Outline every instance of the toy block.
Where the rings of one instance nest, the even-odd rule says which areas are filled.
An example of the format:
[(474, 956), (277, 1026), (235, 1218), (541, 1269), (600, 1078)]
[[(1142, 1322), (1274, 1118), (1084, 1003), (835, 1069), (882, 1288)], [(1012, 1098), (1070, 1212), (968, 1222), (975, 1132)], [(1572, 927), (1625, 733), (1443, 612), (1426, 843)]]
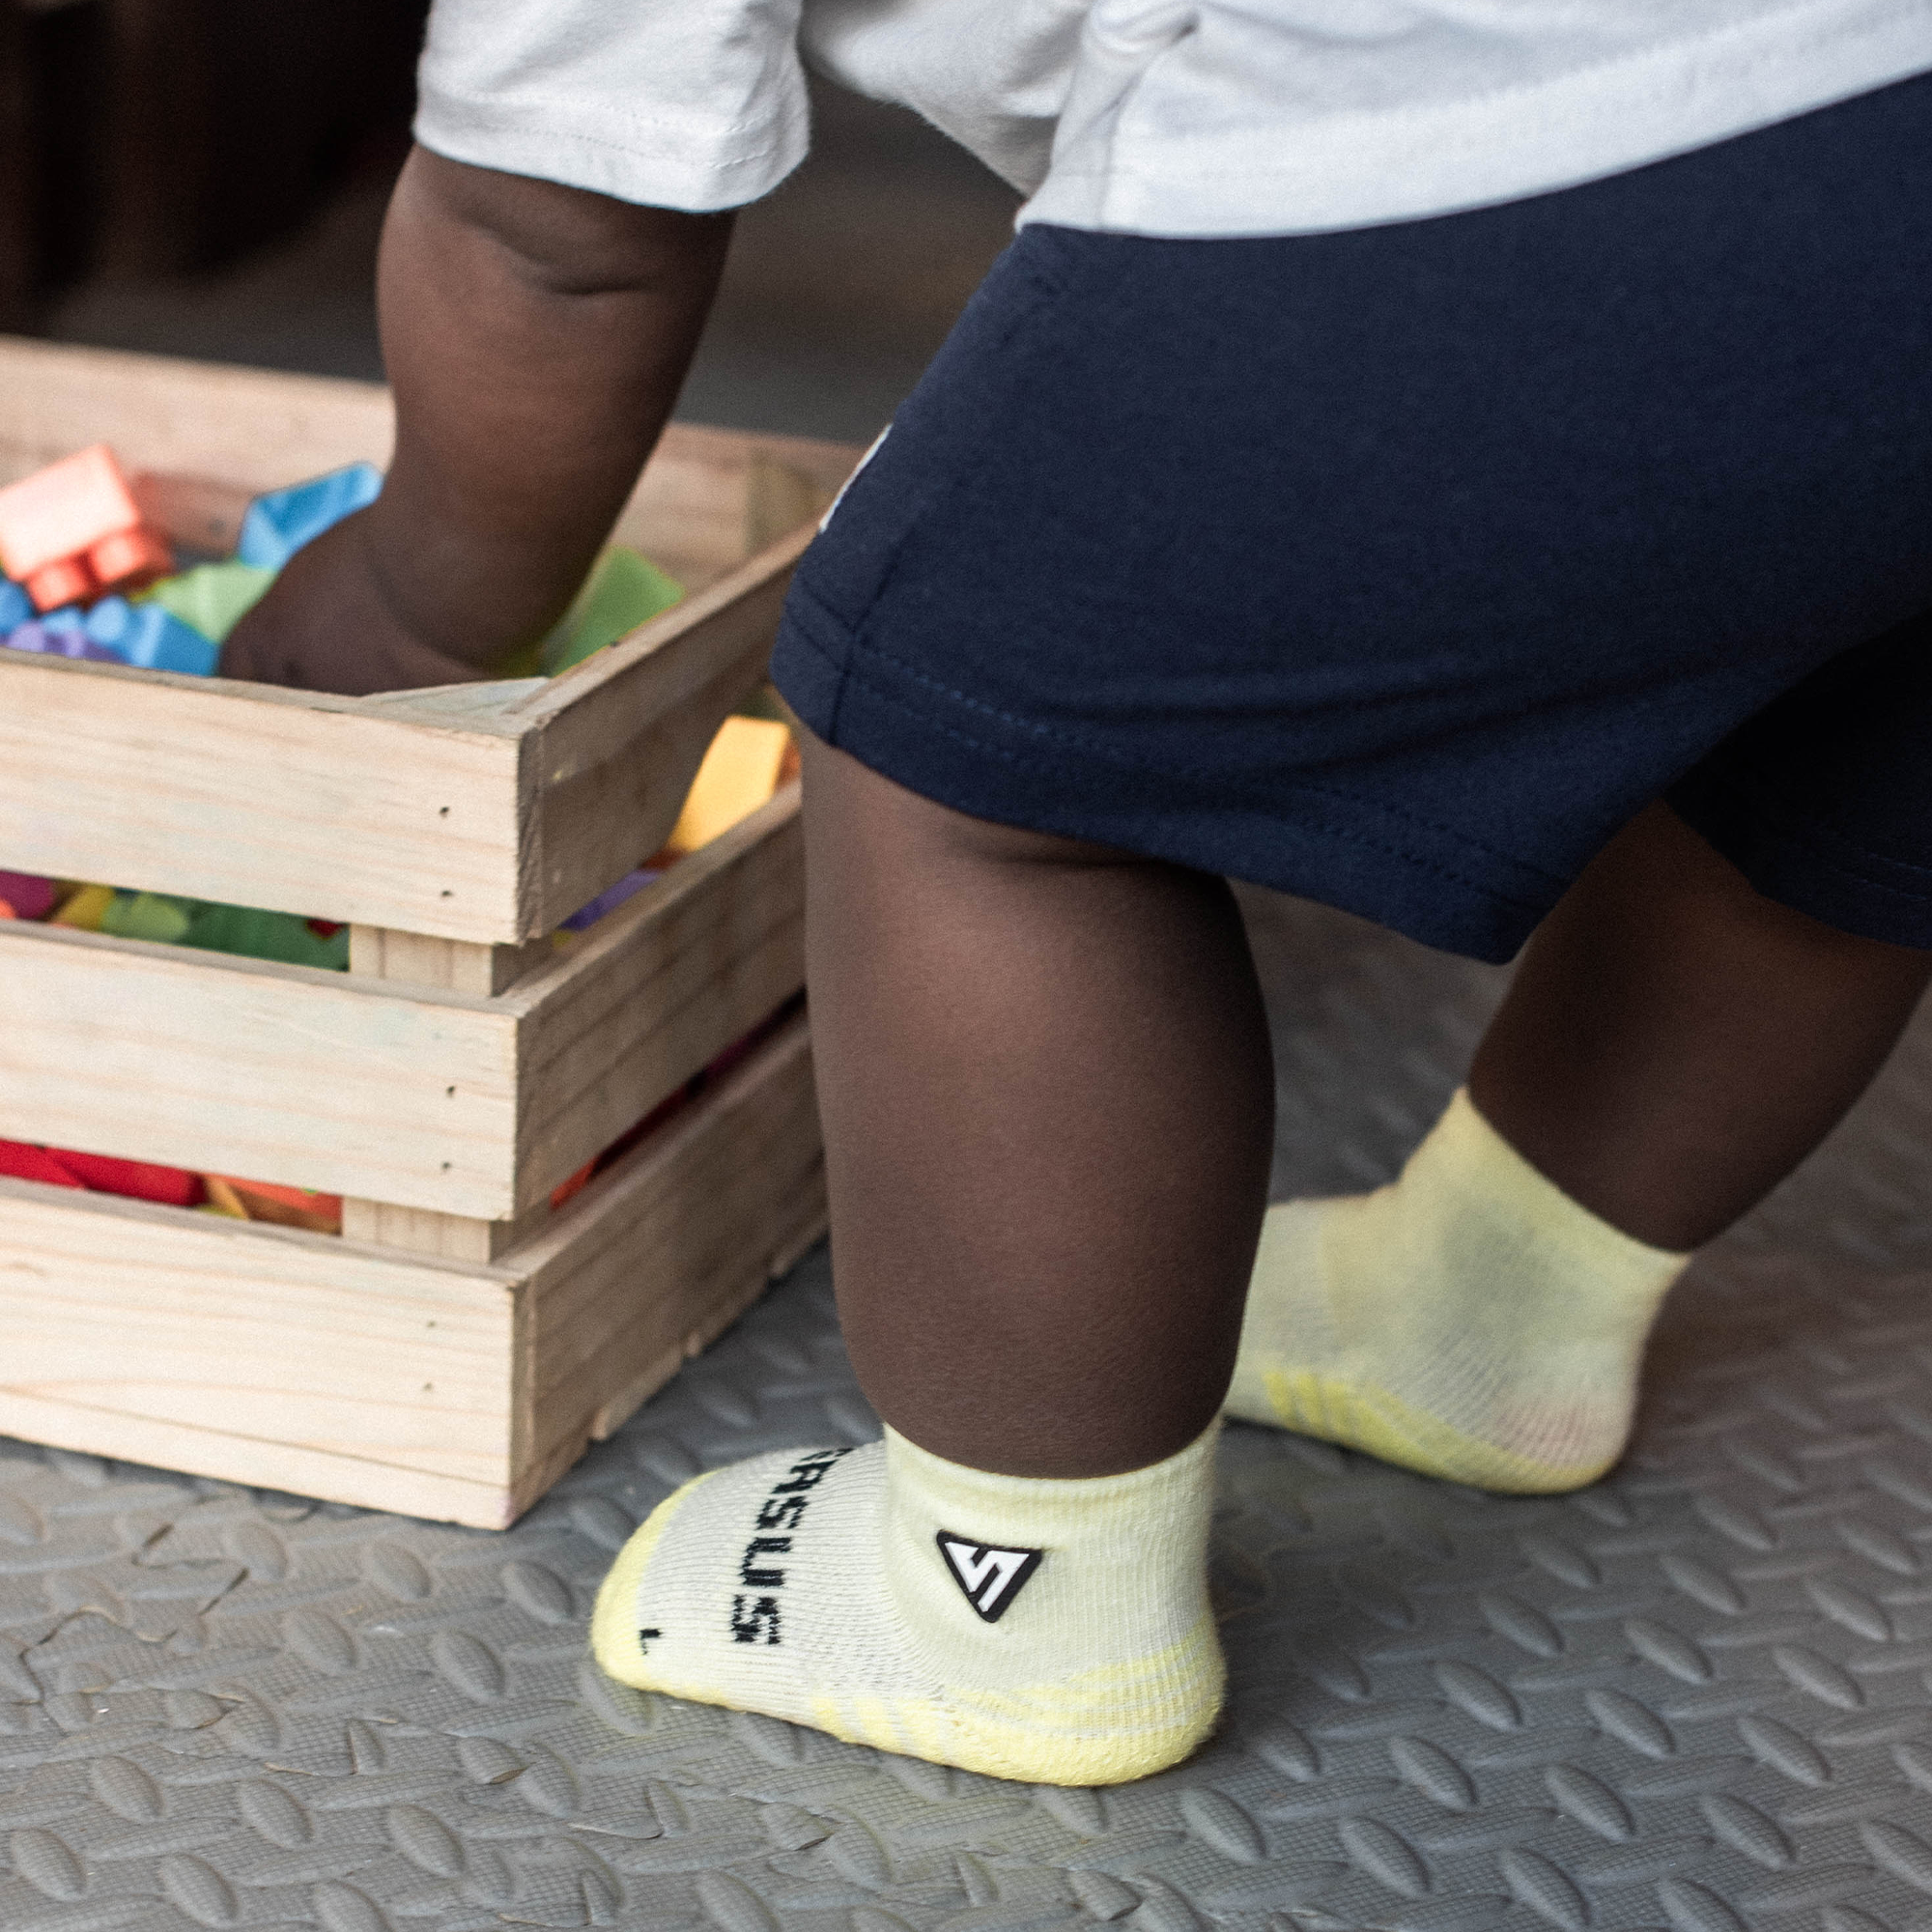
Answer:
[(787, 727), (778, 722), (733, 716), (726, 719), (710, 745), (665, 847), (667, 854), (687, 855), (711, 841), (768, 801), (777, 789), (791, 740)]
[(118, 664), (126, 662), (117, 652), (97, 643), (89, 638), (77, 617), (71, 624), (54, 624), (45, 619), (33, 620), (18, 626), (0, 641), (0, 648), (74, 659)]
[(36, 608), (24, 585), (10, 579), (0, 580), (0, 637), (34, 617)]
[(120, 596), (105, 598), (87, 613), (85, 628), (90, 640), (118, 654), (125, 661), (137, 667), (203, 676), (213, 675), (219, 658), (219, 646), (156, 601), (132, 606)]
[(128, 480), (107, 445), (97, 444), (0, 490), (0, 568), (22, 582), (35, 607), (43, 611), (87, 597), (104, 586), (138, 575), (162, 573), (172, 567), (172, 555), (163, 538), (146, 529)]
[(259, 569), (278, 570), (299, 549), (349, 515), (374, 501), (383, 485), (383, 472), (370, 463), (354, 464), (298, 485), (254, 498), (244, 515), (236, 551), (237, 560)]
[(199, 566), (156, 584), (140, 599), (141, 608), (157, 607), (218, 646), (272, 583), (274, 571), (233, 560)]
[(52, 881), (36, 875), (0, 869), (0, 898), (4, 898), (18, 919), (36, 921), (45, 918), (55, 905), (57, 894)]
[(103, 586), (152, 581), (171, 572), (174, 564), (173, 552), (163, 538), (144, 526), (104, 538), (88, 550), (86, 562), (95, 579)]
[(138, 527), (141, 516), (127, 480), (109, 448), (103, 442), (43, 469), (0, 491), (0, 564), (10, 576), (23, 580), (47, 565), (83, 553), (107, 536)]
[(83, 558), (75, 557), (53, 562), (28, 574), (25, 580), (25, 588), (36, 609), (44, 611), (89, 597), (97, 591), (97, 582)]

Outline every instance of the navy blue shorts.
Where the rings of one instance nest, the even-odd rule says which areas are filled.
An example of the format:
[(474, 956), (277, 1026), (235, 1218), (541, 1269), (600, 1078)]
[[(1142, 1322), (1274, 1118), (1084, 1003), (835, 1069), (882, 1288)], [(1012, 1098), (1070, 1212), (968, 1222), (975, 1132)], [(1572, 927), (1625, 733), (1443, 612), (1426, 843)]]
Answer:
[(1660, 795), (1770, 895), (1850, 932), (1932, 948), (1932, 75), (1607, 180), (1479, 212), (1322, 236), (1179, 242), (1029, 226), (1004, 255), (799, 570), (774, 662), (779, 687), (815, 733), (913, 790), (978, 817), (1076, 837), (1288, 890), (1478, 959), (1507, 959), (1607, 838)]

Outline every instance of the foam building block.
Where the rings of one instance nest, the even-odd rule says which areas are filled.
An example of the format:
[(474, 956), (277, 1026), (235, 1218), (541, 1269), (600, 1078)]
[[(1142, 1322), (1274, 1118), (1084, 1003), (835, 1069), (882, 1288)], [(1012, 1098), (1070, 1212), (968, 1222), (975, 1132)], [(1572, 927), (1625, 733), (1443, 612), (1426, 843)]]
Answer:
[(202, 676), (212, 675), (219, 659), (219, 645), (155, 601), (134, 605), (118, 596), (104, 599), (86, 614), (85, 633), (92, 641), (116, 653), (123, 661), (137, 667)]
[(684, 586), (639, 554), (623, 546), (611, 546), (602, 553), (574, 602), (541, 644), (537, 666), (544, 674), (556, 675), (604, 648), (683, 600)]
[(115, 897), (113, 887), (98, 884), (82, 884), (67, 899), (50, 921), (53, 924), (87, 931), (99, 931), (102, 919)]
[(777, 789), (791, 741), (787, 726), (773, 721), (733, 716), (725, 720), (709, 748), (665, 848), (668, 854), (682, 856), (695, 852), (767, 802)]
[(79, 611), (70, 607), (19, 625), (0, 640), (0, 645), (10, 650), (98, 662), (126, 663), (119, 653), (91, 639)]
[[(587, 930), (610, 913), (614, 911), (662, 875), (659, 868), (641, 867), (632, 871), (562, 922), (560, 931), (578, 933)], [(0, 881), (0, 891), (4, 891), (4, 883)]]
[(23, 585), (9, 578), (0, 581), (0, 635), (5, 635), (35, 616), (35, 608)]
[(88, 597), (114, 584), (172, 569), (172, 556), (164, 540), (144, 526), (127, 479), (106, 444), (97, 444), (0, 490), (0, 568), (23, 586), (34, 607), (43, 611)]
[(53, 882), (43, 877), (0, 869), (0, 897), (10, 905), (17, 918), (28, 921), (43, 920), (53, 909), (59, 896)]
[(0, 1140), (0, 1175), (53, 1186), (80, 1189), (85, 1185), (45, 1149), (29, 1144)]
[(295, 553), (338, 522), (374, 501), (383, 487), (384, 473), (368, 463), (358, 463), (254, 499), (245, 512), (235, 554), (238, 561), (253, 567), (272, 571), (280, 569)]
[(231, 1217), (306, 1229), (313, 1232), (339, 1235), (341, 1231), (341, 1197), (283, 1185), (212, 1174), (203, 1177), (211, 1207)]
[(200, 566), (159, 582), (134, 600), (136, 609), (159, 608), (218, 647), (243, 616), (267, 591), (274, 578), (274, 570), (233, 560)]

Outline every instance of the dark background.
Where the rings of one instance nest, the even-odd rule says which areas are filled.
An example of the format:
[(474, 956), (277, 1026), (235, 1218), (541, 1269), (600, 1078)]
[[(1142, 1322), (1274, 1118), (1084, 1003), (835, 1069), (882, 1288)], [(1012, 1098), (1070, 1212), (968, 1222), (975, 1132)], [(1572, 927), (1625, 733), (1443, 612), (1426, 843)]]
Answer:
[[(406, 149), (425, 0), (0, 0), (0, 327), (64, 340), (332, 374), (380, 377), (373, 299), (373, 257), (385, 195)], [(775, 195), (742, 214), (723, 294), (679, 410), (689, 420), (867, 440), (912, 384), (1009, 231), (1017, 197), (971, 157), (912, 115), (817, 86), (813, 156)]]

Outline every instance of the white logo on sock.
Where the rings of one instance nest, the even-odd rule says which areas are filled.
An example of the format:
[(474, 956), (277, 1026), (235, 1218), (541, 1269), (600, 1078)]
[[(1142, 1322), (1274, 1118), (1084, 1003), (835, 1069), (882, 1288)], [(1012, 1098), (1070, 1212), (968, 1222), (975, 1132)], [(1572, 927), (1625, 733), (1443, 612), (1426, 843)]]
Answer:
[(984, 1622), (998, 1622), (1042, 1559), (1043, 1550), (996, 1547), (971, 1541), (943, 1530), (935, 1538), (951, 1571), (975, 1610)]

